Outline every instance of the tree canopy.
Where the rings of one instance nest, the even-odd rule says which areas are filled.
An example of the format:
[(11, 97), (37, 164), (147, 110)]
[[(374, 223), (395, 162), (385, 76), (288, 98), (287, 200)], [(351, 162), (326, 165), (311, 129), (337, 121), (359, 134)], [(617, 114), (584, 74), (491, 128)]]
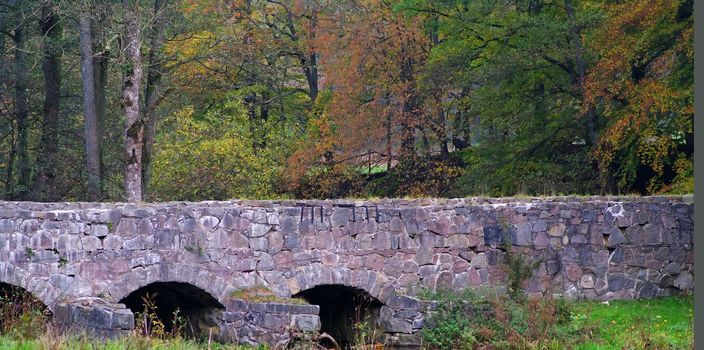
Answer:
[(581, 0), (161, 0), (5, 0), (0, 2), (0, 175), (3, 200), (196, 200), (238, 198), (322, 198), (380, 196), (433, 196), (693, 193), (693, 0), (652, 0), (597, 1)]

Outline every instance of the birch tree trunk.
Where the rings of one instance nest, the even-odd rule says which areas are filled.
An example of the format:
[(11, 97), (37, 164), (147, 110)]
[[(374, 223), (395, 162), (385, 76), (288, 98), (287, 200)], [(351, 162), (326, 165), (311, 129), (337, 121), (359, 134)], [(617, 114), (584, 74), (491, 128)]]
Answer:
[(91, 201), (96, 201), (101, 199), (102, 195), (101, 186), (100, 151), (100, 145), (98, 137), (98, 124), (95, 100), (95, 91), (93, 57), (92, 46), (91, 21), (89, 12), (85, 9), (81, 14), (79, 19), (80, 33), (81, 69), (81, 76), (83, 91), (83, 109), (85, 117), (85, 139), (88, 180), (88, 196)]
[(126, 200), (132, 202), (142, 201), (142, 163), (143, 133), (144, 129), (140, 113), (140, 105), (139, 101), (140, 83), (143, 74), (140, 56), (140, 29), (138, 19), (139, 1), (122, 0), (125, 12), (125, 43), (123, 51), (126, 59), (125, 66), (123, 70), (124, 74), (121, 103), (126, 122), (124, 134), (124, 161), (124, 181)]

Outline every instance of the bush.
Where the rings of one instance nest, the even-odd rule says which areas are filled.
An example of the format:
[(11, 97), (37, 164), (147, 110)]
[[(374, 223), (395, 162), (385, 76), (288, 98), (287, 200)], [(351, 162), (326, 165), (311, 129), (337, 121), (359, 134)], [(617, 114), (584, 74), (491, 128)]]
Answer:
[(570, 306), (566, 301), (548, 296), (537, 299), (514, 299), (495, 290), (488, 289), (480, 292), (466, 290), (459, 292), (448, 292), (422, 293), (421, 298), (436, 306), (429, 316), (422, 332), (423, 343), (427, 349), (559, 349), (564, 347), (563, 339), (573, 339), (580, 330), (568, 327), (572, 314)]

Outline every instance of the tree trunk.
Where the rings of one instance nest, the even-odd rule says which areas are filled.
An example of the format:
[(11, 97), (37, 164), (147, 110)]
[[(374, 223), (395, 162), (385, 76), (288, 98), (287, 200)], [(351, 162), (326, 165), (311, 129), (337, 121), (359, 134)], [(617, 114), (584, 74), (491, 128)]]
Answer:
[(15, 160), (16, 151), (15, 134), (15, 127), (13, 122), (11, 119), (11, 128), (9, 132), (10, 141), (9, 142), (10, 148), (6, 166), (5, 194), (5, 198), (10, 200), (14, 199), (14, 177), (13, 173)]
[[(107, 51), (105, 42), (106, 38), (107, 13), (102, 0), (93, 0), (94, 10), (94, 15), (97, 19), (91, 19), (91, 32), (93, 70), (95, 101), (95, 106), (97, 125), (98, 145), (104, 145), (103, 139), (105, 134), (104, 129), (106, 122), (107, 91), (108, 75), (108, 65), (109, 51)], [(102, 146), (99, 149), (100, 169), (104, 169), (104, 150)], [(104, 180), (101, 171), (100, 178), (100, 187), (102, 192), (104, 185)]]
[[(307, 61), (303, 63), (306, 77), (309, 87), (309, 95), (311, 99), (311, 104), (314, 104), (319, 93), (318, 79), (317, 56), (315, 48), (311, 48)], [(315, 41), (317, 22), (317, 10), (313, 10), (310, 18), (309, 43), (313, 43)]]
[[(575, 11), (571, 0), (564, 0), (565, 9), (568, 16), (572, 22), (573, 27), (572, 32), (575, 49), (575, 57), (574, 57), (577, 75), (577, 84), (579, 84), (582, 96), (584, 96), (584, 80), (586, 76), (586, 63), (584, 57), (583, 49), (581, 41), (581, 32), (575, 21)], [(594, 108), (591, 105), (586, 112), (587, 124), (587, 128), (589, 139), (589, 143), (591, 147), (595, 147), (598, 141), (598, 134), (597, 130), (598, 120), (598, 116)]]
[(126, 200), (132, 202), (142, 201), (142, 155), (144, 126), (141, 119), (139, 98), (140, 84), (143, 72), (140, 57), (140, 30), (138, 17), (139, 5), (138, 1), (132, 4), (131, 0), (122, 0), (125, 11), (125, 29), (124, 50), (126, 61), (123, 71), (125, 72), (122, 91), (122, 109), (125, 116), (126, 124), (124, 132), (124, 148), (125, 152), (124, 177)]
[(17, 143), (16, 147), (18, 180), (16, 188), (17, 194), (16, 198), (23, 200), (27, 199), (29, 195), (31, 170), (28, 149), (28, 128), (29, 108), (27, 100), (27, 86), (28, 78), (25, 65), (26, 61), (25, 47), (24, 46), (26, 41), (24, 30), (20, 24), (16, 29), (12, 37), (15, 47), (14, 53), (15, 57), (15, 117), (17, 125)]
[(43, 38), (44, 54), (43, 63), (44, 85), (44, 92), (43, 123), (41, 141), (38, 159), (38, 171), (35, 196), (40, 200), (49, 201), (55, 201), (59, 199), (56, 187), (56, 180), (58, 140), (58, 125), (60, 102), (61, 74), (61, 63), (62, 57), (61, 48), (62, 28), (60, 20), (54, 10), (52, 0), (43, 0), (41, 11), (40, 26)]
[(89, 200), (94, 201), (100, 200), (102, 196), (101, 185), (100, 150), (100, 145), (98, 137), (98, 122), (96, 109), (95, 90), (92, 44), (91, 22), (90, 15), (85, 9), (81, 14), (79, 19), (80, 33), (81, 69), (81, 75), (83, 90), (83, 109), (85, 117), (85, 135), (86, 155), (88, 179), (88, 194)]
[(145, 105), (143, 113), (143, 120), (145, 121), (144, 138), (144, 147), (142, 161), (142, 179), (143, 183), (142, 187), (145, 192), (148, 191), (148, 187), (151, 177), (154, 141), (155, 141), (157, 123), (158, 119), (155, 110), (157, 106), (158, 99), (157, 89), (163, 74), (160, 53), (164, 43), (165, 19), (164, 11), (168, 0), (156, 0), (154, 5), (155, 15), (154, 21), (152, 27), (152, 35), (150, 41), (150, 47), (147, 70), (147, 79), (144, 96), (145, 100)]

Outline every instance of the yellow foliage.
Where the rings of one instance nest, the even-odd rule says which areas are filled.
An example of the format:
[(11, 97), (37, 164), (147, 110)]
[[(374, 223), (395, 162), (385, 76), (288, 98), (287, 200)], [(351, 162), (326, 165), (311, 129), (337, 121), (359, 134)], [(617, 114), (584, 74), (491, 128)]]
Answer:
[(236, 198), (264, 198), (271, 197), (273, 192), (272, 181), (276, 167), (268, 158), (266, 154), (254, 154), (251, 137), (243, 127), (246, 118), (242, 115), (242, 107), (237, 103), (227, 109), (237, 111), (233, 114), (218, 111), (210, 112), (204, 116), (196, 116), (192, 107), (187, 107), (176, 113), (166, 120), (168, 130), (157, 139), (153, 181), (149, 194), (156, 200), (220, 200)]

